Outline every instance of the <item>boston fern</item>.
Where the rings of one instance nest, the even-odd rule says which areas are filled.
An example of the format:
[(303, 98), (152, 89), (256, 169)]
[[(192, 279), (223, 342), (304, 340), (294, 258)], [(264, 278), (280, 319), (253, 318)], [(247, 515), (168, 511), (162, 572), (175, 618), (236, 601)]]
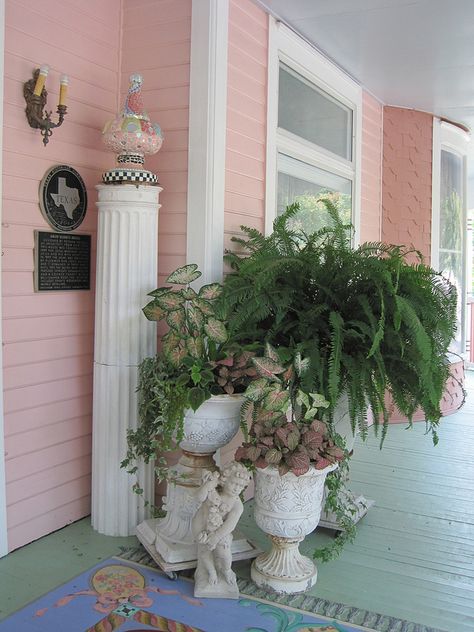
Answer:
[[(255, 229), (243, 227), (244, 238), (233, 238), (243, 253), (228, 253), (225, 258), (232, 271), (226, 278), (220, 300), (229, 312), (229, 331), (244, 341), (265, 340), (275, 347), (298, 347), (311, 362), (304, 387), (306, 391), (322, 393), (330, 403), (325, 416), (330, 421), (341, 394), (347, 391), (351, 422), (354, 428), (358, 427), (363, 438), (367, 435), (367, 410), (371, 408), (377, 429), (379, 419), (383, 420), (382, 442), (385, 435), (390, 412), (384, 397), (388, 391), (399, 410), (411, 420), (418, 406), (424, 410), (428, 430), (437, 442), (436, 430), (441, 414), (439, 405), (449, 373), (447, 358), (448, 347), (455, 333), (456, 313), (456, 289), (448, 280), (422, 262), (421, 255), (405, 247), (378, 243), (366, 243), (356, 248), (351, 247), (351, 226), (341, 222), (335, 204), (327, 199), (321, 201), (332, 220), (332, 225), (311, 234), (289, 226), (298, 211), (298, 205), (292, 205), (274, 222), (273, 233), (267, 237)], [(417, 262), (413, 264), (407, 262), (407, 255), (416, 256)]]

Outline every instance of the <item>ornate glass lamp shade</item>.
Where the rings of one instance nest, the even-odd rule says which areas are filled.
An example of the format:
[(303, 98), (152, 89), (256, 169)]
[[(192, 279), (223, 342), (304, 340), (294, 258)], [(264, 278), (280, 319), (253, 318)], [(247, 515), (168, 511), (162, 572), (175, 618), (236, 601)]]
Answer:
[(143, 168), (145, 156), (154, 154), (160, 149), (163, 142), (163, 135), (159, 125), (151, 122), (143, 106), (142, 89), (143, 77), (137, 73), (130, 76), (130, 83), (123, 110), (112, 120), (107, 122), (103, 131), (103, 140), (106, 147), (117, 154), (117, 167), (103, 174), (104, 183), (137, 182), (146, 182), (154, 184), (158, 182), (157, 175)]

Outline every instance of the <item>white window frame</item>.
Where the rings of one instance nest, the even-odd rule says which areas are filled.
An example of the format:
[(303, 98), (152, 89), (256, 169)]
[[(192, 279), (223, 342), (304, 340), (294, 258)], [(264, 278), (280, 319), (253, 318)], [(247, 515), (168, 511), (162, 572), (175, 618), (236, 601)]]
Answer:
[(441, 150), (446, 150), (457, 155), (462, 158), (464, 175), (463, 184), (463, 242), (462, 251), (463, 256), (462, 285), (462, 295), (457, 298), (461, 303), (461, 320), (462, 324), (461, 341), (462, 357), (467, 360), (466, 348), (467, 314), (467, 154), (470, 137), (469, 133), (455, 125), (435, 117), (433, 121), (433, 147), (432, 176), (431, 251), (430, 264), (435, 270), (439, 270), (440, 250), (440, 218), (441, 154)]
[[(271, 232), (273, 222), (276, 216), (277, 182), (277, 157), (280, 152), (300, 161), (351, 180), (352, 184), (352, 221), (355, 232), (354, 240), (357, 245), (360, 239), (361, 160), (362, 100), (362, 87), (331, 62), (313, 47), (285, 25), (270, 16), (269, 32), (268, 63), (267, 136), (266, 175), (266, 201), (265, 224), (267, 234)], [(292, 69), (317, 87), (349, 108), (353, 111), (352, 138), (352, 155), (350, 161), (338, 156), (327, 150), (278, 127), (278, 87), (280, 62)]]
[[(4, 432), (3, 395), (3, 364), (1, 338), (1, 327), (0, 330), (0, 392), (2, 395), (0, 398), (0, 557), (5, 556), (8, 552), (7, 519), (6, 488), (5, 467)], [(0, 84), (0, 170), (2, 167), (3, 119), (3, 93), (4, 61), (5, 3), (1, 1), (0, 6), (0, 76), (2, 80)], [(0, 221), (2, 216), (2, 182), (0, 178)], [(1, 303), (2, 289), (0, 284), (0, 315), (1, 313)], [(0, 239), (1, 237), (1, 220), (0, 222)]]
[(229, 0), (192, 0), (190, 84), (189, 117), (187, 210), (187, 238), (186, 259), (188, 263), (197, 263), (202, 275), (194, 287), (221, 280), (223, 275), (225, 175), (226, 139), (227, 82)]

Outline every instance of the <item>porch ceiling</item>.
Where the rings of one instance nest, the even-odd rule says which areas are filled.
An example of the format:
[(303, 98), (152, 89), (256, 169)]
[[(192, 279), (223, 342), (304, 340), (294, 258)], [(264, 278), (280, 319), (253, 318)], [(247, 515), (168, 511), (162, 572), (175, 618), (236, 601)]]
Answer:
[[(264, 0), (259, 3), (300, 33), (351, 75), (385, 104), (413, 108), (433, 113), (464, 125), (474, 131), (474, 2), (470, 0), (294, 0)], [(470, 178), (474, 178), (474, 142), (472, 142), (468, 169)]]

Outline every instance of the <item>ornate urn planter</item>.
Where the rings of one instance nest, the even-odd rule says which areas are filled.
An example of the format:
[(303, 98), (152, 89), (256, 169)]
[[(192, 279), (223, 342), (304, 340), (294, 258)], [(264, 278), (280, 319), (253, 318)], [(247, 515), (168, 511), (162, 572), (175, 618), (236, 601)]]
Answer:
[(239, 430), (240, 424), (240, 409), (244, 400), (242, 395), (217, 395), (204, 402), (196, 411), (188, 410), (184, 420), (184, 436), (179, 445), (183, 451), (206, 456), (207, 460), (211, 459), (210, 465), (213, 466), (212, 457), (216, 450), (224, 446), (232, 440)]
[[(202, 483), (203, 472), (217, 470), (214, 453), (233, 439), (240, 427), (240, 411), (244, 398), (240, 395), (217, 395), (204, 402), (195, 412), (188, 410), (184, 422), (184, 439), (179, 443), (183, 453), (170, 475), (163, 507), (167, 516), (158, 520), (147, 520), (137, 527), (137, 536), (148, 551), (162, 569), (171, 574), (176, 571), (196, 566), (197, 556), (197, 546), (192, 535), (192, 520), (200, 504), (197, 492)], [(245, 559), (256, 555), (256, 548), (238, 534), (233, 540), (232, 551), (235, 559)]]
[(273, 465), (264, 469), (256, 468), (255, 479), (255, 519), (258, 526), (269, 535), (272, 543), (271, 550), (260, 555), (254, 561), (251, 568), (251, 578), (259, 586), (267, 590), (280, 593), (293, 593), (304, 592), (317, 582), (317, 570), (315, 564), (299, 552), (299, 544), (318, 524), (321, 512), (326, 475), (338, 466), (333, 464), (321, 470), (312, 467), (305, 475), (297, 476), (291, 472), (281, 476)]

